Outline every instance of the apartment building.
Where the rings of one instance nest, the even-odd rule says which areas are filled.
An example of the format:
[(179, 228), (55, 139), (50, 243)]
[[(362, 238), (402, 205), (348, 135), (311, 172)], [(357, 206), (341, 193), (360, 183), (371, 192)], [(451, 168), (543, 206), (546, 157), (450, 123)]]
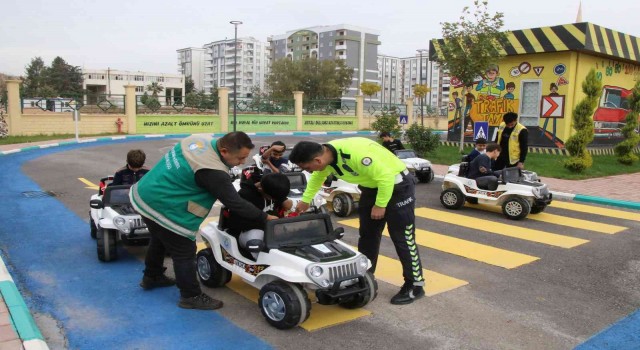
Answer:
[(205, 54), (205, 48), (200, 48), (191, 47), (177, 50), (178, 56), (178, 72), (186, 77), (191, 77), (194, 83), (194, 89), (199, 91), (204, 88), (204, 76)]
[(316, 58), (320, 60), (343, 59), (349, 67), (355, 68), (352, 85), (342, 97), (343, 102), (355, 103), (355, 97), (359, 92), (359, 87), (361, 83), (366, 81), (380, 84), (377, 61), (379, 41), (379, 34), (376, 30), (345, 24), (318, 26), (293, 30), (281, 35), (273, 35), (267, 39), (270, 44), (270, 54), (271, 61), (286, 58), (293, 60), (298, 60), (306, 58)]
[[(403, 58), (385, 55), (378, 55), (378, 67), (381, 90), (377, 95), (372, 97), (372, 102), (380, 102), (386, 104), (404, 104), (407, 97), (414, 96), (413, 86), (421, 83), (431, 87), (430, 93), (424, 97), (423, 105), (429, 105), (439, 110), (446, 107), (448, 103), (449, 83), (449, 79), (448, 74), (442, 72), (437, 63), (428, 60), (428, 53), (422, 54), (422, 63), (420, 63), (420, 56)], [(414, 105), (419, 106), (420, 100), (414, 100)]]

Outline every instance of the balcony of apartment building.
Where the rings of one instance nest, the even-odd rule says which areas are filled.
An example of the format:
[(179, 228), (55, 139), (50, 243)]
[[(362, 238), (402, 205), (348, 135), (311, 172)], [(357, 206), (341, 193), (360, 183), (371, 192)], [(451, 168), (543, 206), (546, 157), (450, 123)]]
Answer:
[(336, 59), (345, 59), (347, 58), (346, 51), (337, 51), (335, 55)]
[(346, 52), (347, 47), (346, 42), (343, 40), (337, 40), (335, 44), (335, 50), (345, 50)]

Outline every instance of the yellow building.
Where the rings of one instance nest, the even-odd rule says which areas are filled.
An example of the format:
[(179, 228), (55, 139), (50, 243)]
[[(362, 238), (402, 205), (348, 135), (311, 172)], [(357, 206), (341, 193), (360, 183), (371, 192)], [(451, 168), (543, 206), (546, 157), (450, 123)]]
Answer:
[[(502, 120), (502, 114), (511, 111), (518, 113), (520, 122), (528, 128), (530, 146), (562, 147), (572, 133), (572, 113), (574, 108), (584, 97), (581, 85), (590, 69), (595, 69), (603, 87), (602, 95), (593, 116), (595, 137), (592, 145), (618, 144), (622, 137), (620, 132), (629, 108), (626, 97), (640, 77), (640, 38), (629, 35), (586, 22), (564, 25), (511, 31), (508, 36), (508, 43), (502, 49), (506, 56), (502, 57), (496, 67), (489, 67), (486, 73), (470, 87), (464, 88), (454, 77), (451, 81), (448, 139), (454, 141), (460, 140), (460, 111), (456, 113), (455, 95), (472, 103), (468, 106), (469, 120), (465, 126), (465, 141), (472, 141), (474, 137), (473, 126), (474, 122), (489, 122), (489, 140), (494, 139), (496, 128)], [(440, 40), (431, 40), (430, 47), (431, 60), (439, 53)]]

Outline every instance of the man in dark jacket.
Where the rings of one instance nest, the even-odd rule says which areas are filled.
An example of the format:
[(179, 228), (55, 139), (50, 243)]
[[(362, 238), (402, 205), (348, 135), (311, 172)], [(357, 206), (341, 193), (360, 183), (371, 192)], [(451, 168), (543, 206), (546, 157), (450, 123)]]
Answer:
[(497, 159), (500, 154), (501, 149), (499, 145), (493, 142), (492, 142), (487, 145), (485, 153), (479, 155), (470, 163), (468, 172), (467, 177), (471, 179), (478, 179), (484, 177), (496, 177), (500, 176), (500, 171), (493, 171), (491, 165), (493, 160)]
[(393, 153), (397, 150), (401, 150), (405, 148), (404, 147), (401, 141), (392, 137), (389, 132), (381, 132), (380, 137), (383, 141), (382, 145), (386, 148)]

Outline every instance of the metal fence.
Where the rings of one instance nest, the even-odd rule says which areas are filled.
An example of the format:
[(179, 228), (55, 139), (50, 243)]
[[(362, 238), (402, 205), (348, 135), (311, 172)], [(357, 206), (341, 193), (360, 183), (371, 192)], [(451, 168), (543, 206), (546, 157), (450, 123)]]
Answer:
[(303, 102), (303, 115), (354, 115), (356, 109), (347, 104), (343, 104), (340, 99), (333, 99), (331, 100), (308, 100)]
[(209, 95), (168, 96), (163, 95), (153, 96), (155, 95), (136, 95), (136, 114), (200, 114), (218, 114), (218, 96)]
[(43, 111), (56, 113), (63, 112), (71, 112), (77, 110), (83, 113), (92, 114), (125, 114), (125, 95), (105, 94), (62, 94), (63, 97), (25, 97), (21, 98), (21, 109), (22, 113), (36, 112), (39, 113)]
[[(259, 99), (237, 99), (237, 106), (236, 113), (249, 114), (270, 114), (293, 115), (295, 114), (295, 104), (293, 99), (277, 99), (261, 98)], [(233, 113), (234, 103), (233, 97), (229, 97), (229, 112)]]
[(370, 116), (378, 116), (384, 114), (402, 114), (406, 115), (407, 111), (405, 104), (387, 104), (375, 102), (371, 102), (365, 101), (364, 104), (364, 113)]

